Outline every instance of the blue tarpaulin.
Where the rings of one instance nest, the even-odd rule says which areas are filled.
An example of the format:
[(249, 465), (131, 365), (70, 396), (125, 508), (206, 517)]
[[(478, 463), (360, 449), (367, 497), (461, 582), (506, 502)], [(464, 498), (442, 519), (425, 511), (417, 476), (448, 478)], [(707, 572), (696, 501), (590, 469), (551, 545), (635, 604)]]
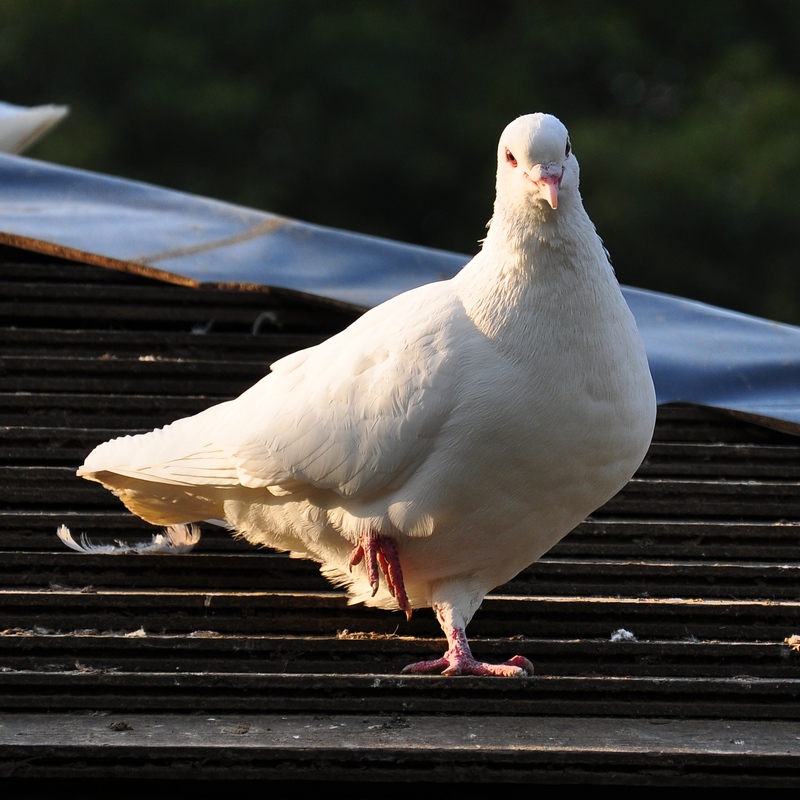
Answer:
[[(139, 273), (184, 285), (231, 284), (278, 287), (364, 308), (418, 285), (452, 276), (469, 260), (469, 256), (318, 226), (257, 210), (135, 182), (0, 153), (0, 242), (35, 251)], [(800, 434), (800, 329), (678, 297), (627, 287), (622, 287), (645, 342), (659, 404), (683, 402), (729, 410)]]

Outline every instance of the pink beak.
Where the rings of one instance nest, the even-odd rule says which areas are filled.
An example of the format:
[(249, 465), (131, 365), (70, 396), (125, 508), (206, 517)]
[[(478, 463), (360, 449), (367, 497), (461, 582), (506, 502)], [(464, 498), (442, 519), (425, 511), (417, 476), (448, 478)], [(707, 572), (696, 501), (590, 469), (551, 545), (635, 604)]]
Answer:
[(552, 177), (548, 176), (547, 178), (543, 178), (536, 182), (540, 188), (542, 195), (552, 209), (556, 209), (558, 205), (558, 193), (560, 186), (561, 178)]
[(563, 176), (564, 169), (554, 164), (550, 164), (546, 166), (537, 165), (534, 169), (529, 177), (538, 187), (542, 196), (551, 207), (552, 209), (556, 209), (558, 205), (558, 194)]

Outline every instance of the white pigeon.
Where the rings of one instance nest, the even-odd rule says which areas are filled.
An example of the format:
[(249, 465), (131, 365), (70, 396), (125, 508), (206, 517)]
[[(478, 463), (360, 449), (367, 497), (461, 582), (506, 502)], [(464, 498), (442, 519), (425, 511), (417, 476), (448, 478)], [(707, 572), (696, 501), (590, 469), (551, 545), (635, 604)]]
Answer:
[(532, 563), (625, 485), (642, 461), (651, 440), (655, 416), (655, 395), (643, 345), (603, 247), (579, 195), (579, 170), (565, 126), (553, 116), (539, 113), (520, 117), (508, 125), (499, 139), (495, 210), (482, 248), (455, 278), (414, 288), (370, 310), (345, 330), (320, 344), (276, 361), (269, 374), (237, 398), (147, 434), (119, 438), (97, 446), (77, 473), (110, 488), (130, 510), (153, 524), (168, 525), (205, 520), (221, 521), (248, 541), (315, 560), (332, 583), (346, 587), (351, 601), (403, 611), (432, 606), (449, 643), (443, 658), (409, 665), (404, 672), (519, 676), (534, 673), (531, 663), (519, 655), (500, 665), (475, 660), (464, 631), (486, 594)]

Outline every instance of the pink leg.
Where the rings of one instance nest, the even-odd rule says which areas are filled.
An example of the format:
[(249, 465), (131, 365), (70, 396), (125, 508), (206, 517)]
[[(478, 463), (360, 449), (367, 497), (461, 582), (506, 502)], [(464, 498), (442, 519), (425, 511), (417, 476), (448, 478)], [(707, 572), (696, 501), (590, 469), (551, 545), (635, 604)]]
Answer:
[(371, 532), (363, 535), (351, 554), (349, 563), (350, 569), (363, 560), (368, 579), (374, 596), (378, 590), (380, 571), (384, 576), (389, 592), (397, 601), (401, 609), (406, 613), (407, 619), (411, 620), (412, 610), (405, 588), (401, 565), (395, 544), (391, 538)]
[[(534, 675), (534, 668), (530, 661), (519, 654), (501, 664), (493, 664), (478, 661), (473, 657), (464, 628), (458, 625), (442, 623), (448, 642), (448, 649), (442, 658), (410, 664), (403, 669), (402, 673), (419, 674), (438, 673), (449, 676), (462, 675), (517, 677), (530, 676)], [(440, 607), (434, 607), (441, 622), (443, 617)]]

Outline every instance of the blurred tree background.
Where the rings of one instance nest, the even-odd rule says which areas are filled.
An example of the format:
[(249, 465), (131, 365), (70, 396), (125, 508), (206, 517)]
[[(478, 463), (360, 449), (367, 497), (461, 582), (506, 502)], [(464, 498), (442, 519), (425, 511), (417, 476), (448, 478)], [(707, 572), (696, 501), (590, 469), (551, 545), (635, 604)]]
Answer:
[(0, 0), (0, 99), (22, 105), (56, 102), (72, 107), (68, 119), (26, 155), (209, 196), (321, 224), (472, 254), (491, 212), (496, 139), (506, 123), (519, 114), (545, 109), (567, 124), (581, 166), (583, 196), (623, 283), (684, 296), (800, 325), (800, 3), (789, 0), (673, 0), (669, 3), (608, 0), (407, 0), (397, 3), (351, 0)]

